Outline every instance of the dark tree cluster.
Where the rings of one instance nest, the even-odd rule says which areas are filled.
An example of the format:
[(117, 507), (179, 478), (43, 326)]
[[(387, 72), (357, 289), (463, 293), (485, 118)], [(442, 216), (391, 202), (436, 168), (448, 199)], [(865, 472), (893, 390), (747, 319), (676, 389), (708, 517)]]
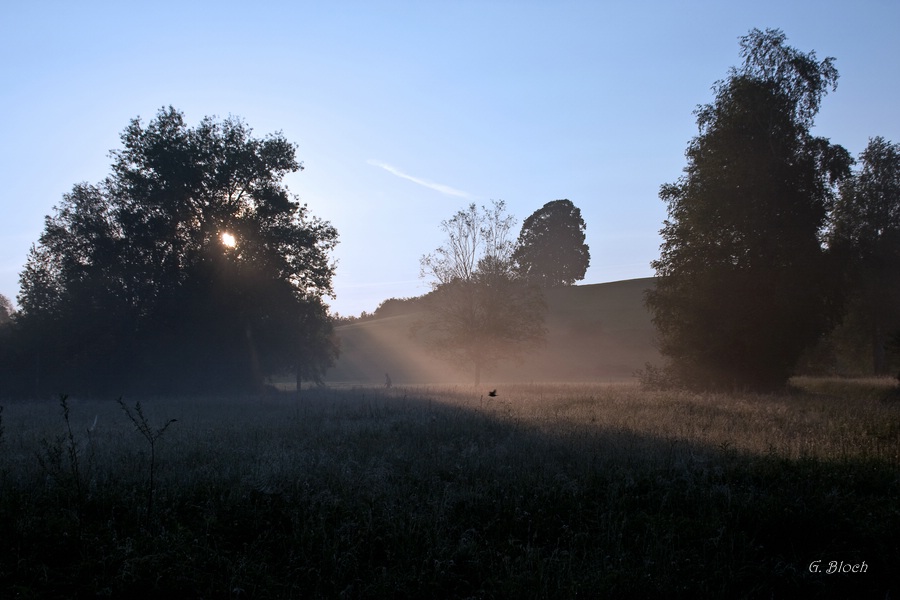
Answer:
[(802, 354), (835, 326), (844, 313), (848, 279), (843, 275), (868, 264), (856, 280), (862, 302), (872, 302), (869, 314), (883, 330), (898, 307), (875, 282), (896, 281), (895, 243), (890, 240), (898, 228), (887, 216), (898, 213), (898, 196), (885, 167), (875, 173), (872, 163), (891, 163), (889, 145), (877, 139), (863, 157), (864, 169), (855, 175), (850, 171), (854, 161), (845, 149), (811, 133), (815, 118), (825, 94), (836, 89), (838, 74), (832, 57), (819, 61), (814, 52), (804, 54), (786, 45), (780, 30), (753, 30), (740, 40), (743, 65), (715, 84), (713, 102), (696, 109), (699, 134), (688, 144), (684, 174), (676, 183), (663, 185), (659, 196), (668, 206), (660, 258), (652, 263), (659, 279), (646, 298), (667, 364), (657, 375), (664, 383), (694, 387), (772, 389), (784, 386)]
[(337, 354), (323, 297), (332, 293), (333, 263), (328, 255), (338, 241), (333, 226), (310, 215), (282, 183), (283, 176), (301, 169), (293, 146), (280, 133), (257, 139), (242, 120), (205, 118), (195, 129), (187, 126), (180, 111), (162, 109), (147, 126), (135, 118), (121, 135), (122, 147), (112, 152), (111, 174), (99, 184), (78, 183), (47, 218), (44, 231), (30, 253), (21, 278), (20, 310), (12, 327), (13, 342), (3, 349), (3, 383), (24, 392), (93, 391), (242, 391), (259, 389), (266, 374), (292, 372), (300, 379), (318, 379)]
[(847, 308), (842, 324), (834, 337), (855, 340), (850, 346), (853, 354), (870, 354), (871, 373), (878, 375), (892, 373), (890, 367), (899, 368), (897, 364), (890, 365), (890, 350), (897, 359), (900, 337), (900, 145), (875, 136), (860, 155), (856, 172), (842, 183), (833, 216), (833, 223), (830, 233), (830, 245), (846, 266)]

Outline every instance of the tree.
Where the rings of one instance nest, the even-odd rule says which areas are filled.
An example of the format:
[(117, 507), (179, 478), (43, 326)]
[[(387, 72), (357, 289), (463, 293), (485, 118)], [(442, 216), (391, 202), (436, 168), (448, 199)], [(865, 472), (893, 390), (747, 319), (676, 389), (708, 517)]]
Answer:
[(542, 208), (536, 211), (524, 221), (512, 257), (518, 275), (526, 280), (543, 287), (551, 287), (572, 285), (576, 281), (583, 279), (590, 261), (589, 247), (585, 242), (585, 225), (580, 211), (570, 200), (564, 199), (546, 203)]
[[(329, 316), (326, 308), (323, 304), (310, 302), (306, 304), (297, 316), (298, 320), (296, 324), (299, 328), (302, 343), (295, 345), (296, 369), (296, 389), (299, 397), (303, 381), (311, 381), (319, 385), (323, 383), (322, 379), (327, 370), (332, 366), (339, 355), (339, 343), (333, 331), (333, 321)], [(291, 356), (288, 352), (284, 356)]]
[(4, 375), (3, 365), (12, 365), (16, 363), (16, 358), (19, 350), (13, 336), (14, 324), (12, 318), (13, 310), (13, 306), (9, 299), (0, 293), (0, 397), (5, 395), (14, 391)]
[(890, 335), (900, 331), (900, 231), (900, 144), (892, 144), (880, 136), (869, 140), (869, 144), (859, 157), (860, 168), (852, 177), (843, 182), (833, 216), (831, 242), (847, 259), (850, 286), (852, 290), (848, 319), (864, 329), (871, 348), (873, 374), (882, 375), (888, 372), (886, 349)]
[(458, 366), (472, 370), (474, 382), (479, 383), (483, 372), (503, 360), (514, 358), (544, 339), (545, 333), (543, 325), (546, 309), (539, 288), (514, 277), (511, 261), (512, 247), (508, 234), (514, 223), (513, 217), (505, 215), (505, 203), (496, 200), (490, 209), (470, 204), (467, 210), (460, 210), (452, 218), (441, 223), (441, 228), (447, 237), (444, 245), (421, 259), (421, 276), (431, 276), (433, 291), (426, 297), (425, 310), (427, 317), (417, 326), (425, 331), (433, 351)]
[(10, 300), (4, 295), (0, 294), (0, 325), (2, 325), (10, 322), (12, 315), (14, 311), (13, 306)]
[(804, 54), (785, 45), (785, 35), (777, 30), (753, 30), (739, 41), (744, 64), (714, 86), (715, 101), (696, 110), (699, 133), (688, 145), (686, 173), (675, 183), (661, 186), (660, 197), (668, 206), (660, 258), (652, 263), (658, 278), (656, 288), (645, 296), (658, 332), (660, 350), (667, 359), (666, 377), (671, 383), (706, 388), (776, 388), (785, 384), (802, 351), (828, 330), (837, 313), (839, 281), (834, 280), (829, 255), (824, 252), (822, 235), (837, 183), (848, 174), (851, 160), (847, 151), (809, 133), (823, 95), (836, 88), (838, 74), (830, 57), (818, 62), (814, 52)]
[(260, 387), (264, 373), (297, 369), (310, 376), (308, 353), (333, 357), (334, 347), (319, 330), (329, 327), (323, 297), (330, 294), (334, 266), (328, 255), (338, 241), (333, 226), (310, 215), (282, 183), (284, 175), (303, 169), (295, 157), (296, 148), (279, 133), (259, 139), (242, 120), (205, 118), (196, 128), (188, 128), (180, 111), (163, 108), (146, 127), (135, 118), (121, 135), (122, 148), (112, 152), (112, 173), (98, 185), (77, 184), (46, 220), (44, 232), (31, 251), (21, 278), (21, 336), (42, 368), (44, 384), (92, 390), (141, 386), (162, 390), (248, 390)]

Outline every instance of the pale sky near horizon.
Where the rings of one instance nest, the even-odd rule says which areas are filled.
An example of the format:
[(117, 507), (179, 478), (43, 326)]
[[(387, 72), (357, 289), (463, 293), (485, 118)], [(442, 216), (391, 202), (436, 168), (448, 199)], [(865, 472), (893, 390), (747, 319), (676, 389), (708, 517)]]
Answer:
[(30, 247), (43, 230), (43, 219), (77, 182), (100, 182), (109, 172), (109, 155), (131, 118), (152, 119), (161, 107), (171, 105), (182, 111), (192, 127), (206, 115), (241, 116), (259, 137), (278, 130), (294, 143), (305, 170), (286, 181), (314, 215), (331, 222), (340, 233), (332, 309), (346, 316), (374, 310), (383, 299), (423, 294), (429, 287), (419, 276), (419, 258), (442, 243), (439, 222), (469, 204), (503, 199), (519, 223), (550, 200), (568, 198), (582, 210), (592, 262), (583, 284), (652, 276), (649, 263), (658, 256), (665, 206), (658, 198), (659, 185), (676, 181), (685, 165), (684, 149), (697, 132), (693, 110), (712, 99), (711, 86), (740, 61), (738, 39), (752, 28), (781, 28), (794, 48), (836, 58), (840, 87), (824, 100), (815, 131), (858, 155), (874, 135), (900, 143), (900, 34), (900, 3), (892, 0), (703, 2), (448, 1), (222, 2), (18, 2), (0, 1), (0, 178), (6, 190), (0, 202), (0, 292), (15, 302), (19, 275)]

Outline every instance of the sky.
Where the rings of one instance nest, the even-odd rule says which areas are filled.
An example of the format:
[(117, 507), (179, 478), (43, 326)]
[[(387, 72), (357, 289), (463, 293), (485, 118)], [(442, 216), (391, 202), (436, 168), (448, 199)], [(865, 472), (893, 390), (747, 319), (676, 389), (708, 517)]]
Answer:
[(383, 299), (417, 296), (429, 291), (428, 281), (419, 277), (419, 258), (443, 244), (440, 222), (470, 204), (504, 200), (518, 224), (549, 201), (566, 198), (582, 210), (591, 260), (583, 285), (652, 276), (651, 261), (658, 257), (665, 206), (658, 196), (660, 185), (676, 181), (684, 169), (686, 144), (697, 134), (694, 108), (712, 100), (711, 87), (740, 62), (738, 38), (753, 28), (781, 28), (797, 50), (835, 57), (840, 76), (838, 90), (825, 98), (814, 131), (858, 155), (874, 135), (900, 143), (900, 34), (900, 3), (893, 0), (827, 1), (514, 1), (484, 0), (284, 2), (265, 1), (56, 2), (0, 0), (0, 231), (0, 293), (15, 301), (19, 274), (55, 205), (79, 182), (97, 183), (110, 173), (110, 151), (120, 146), (119, 136), (133, 117), (148, 123), (164, 105), (180, 109), (191, 127), (207, 116), (241, 116), (259, 137), (278, 131), (295, 144), (305, 170), (288, 176), (285, 182), (314, 215), (333, 224), (340, 234), (331, 310), (345, 316), (373, 311)]

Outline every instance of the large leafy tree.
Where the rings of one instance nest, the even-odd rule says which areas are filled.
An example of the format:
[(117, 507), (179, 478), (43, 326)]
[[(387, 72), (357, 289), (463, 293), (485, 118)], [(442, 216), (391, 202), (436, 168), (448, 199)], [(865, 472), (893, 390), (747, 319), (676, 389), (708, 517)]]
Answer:
[(544, 317), (546, 309), (540, 289), (516, 277), (512, 269), (511, 255), (513, 248), (509, 235), (515, 220), (505, 213), (505, 203), (496, 200), (490, 208), (478, 208), (473, 204), (440, 224), (446, 238), (444, 244), (421, 260), (421, 275), (430, 278), (433, 290), (425, 299), (425, 319), (417, 327), (423, 331), (432, 350), (455, 365), (471, 371), (475, 384), (479, 383), (483, 373), (501, 361), (515, 358), (544, 339)]
[(585, 241), (585, 224), (580, 211), (569, 199), (550, 201), (529, 216), (523, 223), (512, 257), (517, 273), (526, 280), (543, 287), (553, 287), (571, 285), (576, 281), (583, 279), (590, 262), (589, 248)]
[[(21, 278), (21, 335), (45, 389), (51, 385), (77, 389), (120, 389), (139, 385), (163, 390), (252, 389), (261, 385), (263, 374), (297, 369), (305, 377), (317, 378), (335, 352), (327, 330), (324, 297), (330, 294), (334, 266), (329, 255), (338, 238), (333, 226), (310, 215), (282, 183), (284, 175), (301, 169), (293, 146), (280, 133), (257, 139), (243, 120), (205, 118), (195, 129), (186, 126), (182, 113), (167, 107), (146, 126), (135, 118), (121, 135), (122, 147), (112, 152), (112, 173), (100, 184), (77, 184), (46, 220), (45, 230), (30, 254)], [(310, 355), (326, 358), (312, 361)]]
[(828, 329), (835, 314), (837, 281), (831, 275), (821, 236), (838, 181), (847, 175), (852, 161), (845, 150), (809, 132), (823, 96), (836, 87), (838, 75), (831, 58), (818, 61), (814, 52), (804, 54), (786, 45), (781, 30), (753, 30), (739, 41), (744, 64), (714, 86), (715, 100), (696, 111), (699, 133), (687, 146), (685, 174), (675, 183), (661, 186), (660, 198), (668, 204), (668, 217), (661, 232), (663, 239), (660, 258), (652, 263), (659, 280), (646, 299), (658, 331), (661, 352), (667, 357), (666, 376), (669, 382), (698, 387), (776, 388), (786, 383), (802, 351)]
[(875, 374), (885, 374), (888, 369), (886, 350), (890, 336), (900, 331), (900, 144), (894, 144), (881, 137), (872, 138), (859, 158), (859, 169), (841, 185), (839, 198), (834, 209), (831, 244), (847, 258), (848, 283), (852, 291), (848, 309), (847, 322), (863, 331), (871, 349), (872, 369)]

